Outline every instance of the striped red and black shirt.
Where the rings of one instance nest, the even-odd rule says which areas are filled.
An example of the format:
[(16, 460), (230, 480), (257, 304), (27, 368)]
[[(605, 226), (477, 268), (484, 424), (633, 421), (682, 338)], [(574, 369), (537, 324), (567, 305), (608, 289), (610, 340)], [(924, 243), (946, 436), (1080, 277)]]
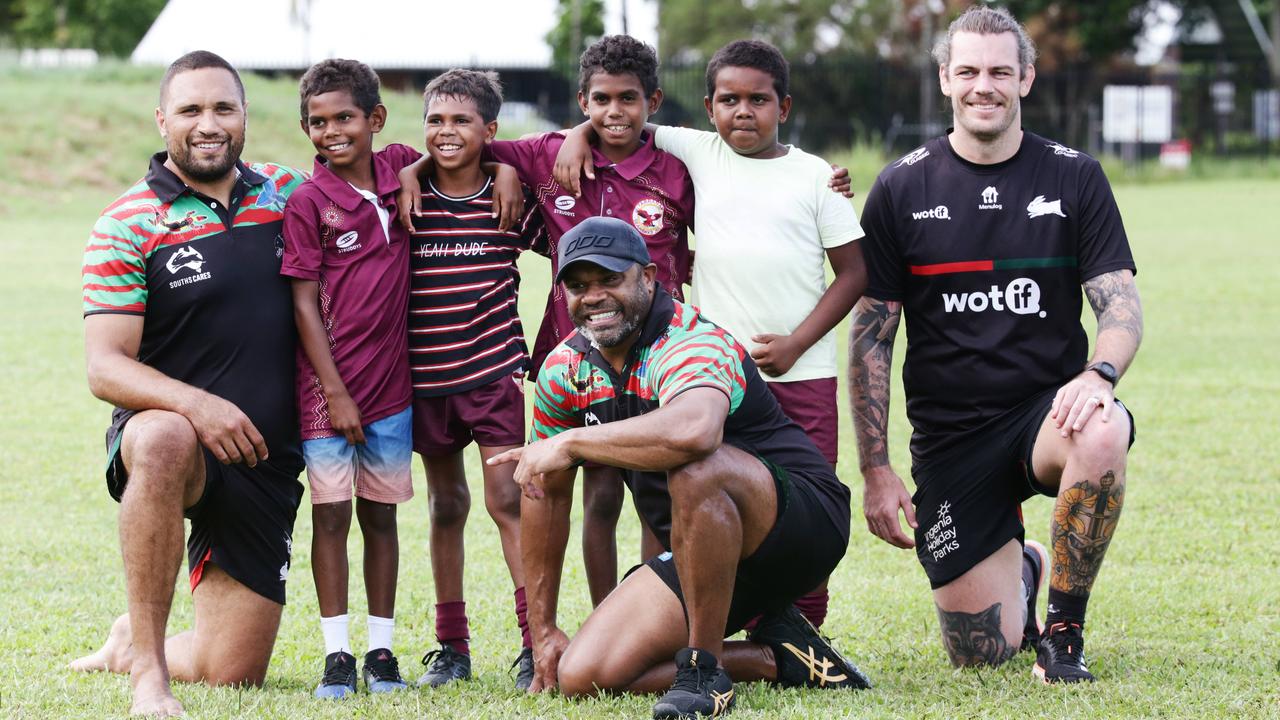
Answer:
[(487, 180), (483, 188), (470, 197), (456, 198), (442, 194), (430, 182), (421, 198), (421, 212), (415, 216), (411, 248), (412, 283), (409, 310), (409, 347), (414, 393), (419, 396), (438, 396), (454, 394), (493, 382), (502, 377), (527, 371), (529, 358), (518, 310), (519, 273), (515, 261), (524, 249), (545, 249), (544, 229), (536, 204), (527, 198), (525, 215), (517, 227), (501, 232), (492, 216), (492, 182)]

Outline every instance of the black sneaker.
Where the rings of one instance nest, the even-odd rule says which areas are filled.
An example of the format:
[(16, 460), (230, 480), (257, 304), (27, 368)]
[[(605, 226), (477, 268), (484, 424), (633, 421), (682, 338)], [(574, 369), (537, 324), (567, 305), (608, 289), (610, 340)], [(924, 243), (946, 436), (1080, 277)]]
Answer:
[(750, 641), (772, 647), (777, 667), (777, 684), (788, 687), (845, 688), (868, 689), (872, 683), (856, 666), (838, 653), (826, 638), (822, 637), (809, 621), (792, 605), (782, 612), (764, 617), (749, 637)]
[(709, 652), (692, 648), (686, 648), (675, 653), (676, 675), (672, 688), (654, 705), (653, 716), (656, 720), (676, 718), (717, 717), (729, 713), (735, 702), (733, 682), (726, 672), (717, 666), (717, 659)]
[(1035, 649), (1043, 632), (1043, 625), (1037, 616), (1036, 605), (1039, 590), (1043, 586), (1049, 565), (1048, 553), (1044, 546), (1034, 540), (1027, 540), (1024, 545), (1023, 552), (1024, 558), (1031, 564), (1036, 581), (1034, 587), (1026, 588), (1026, 599), (1027, 612), (1023, 638), (1020, 650), (1026, 650)]
[(370, 693), (383, 693), (406, 689), (407, 685), (399, 672), (397, 660), (389, 649), (375, 649), (367, 653), (364, 660), (362, 675), (365, 685)]
[(1087, 669), (1083, 650), (1084, 640), (1081, 626), (1074, 623), (1055, 623), (1048, 628), (1038, 643), (1036, 664), (1033, 668), (1033, 675), (1047, 684), (1060, 683), (1093, 682), (1095, 678)]
[(532, 683), (535, 674), (533, 654), (531, 648), (523, 647), (510, 668), (515, 671), (515, 688), (523, 692), (528, 690)]
[(439, 649), (430, 651), (424, 655), (421, 663), (429, 668), (417, 681), (417, 686), (439, 687), (450, 682), (471, 679), (471, 660), (469, 655), (454, 650), (451, 646), (442, 643)]
[(314, 691), (314, 697), (318, 699), (340, 699), (356, 694), (356, 660), (354, 656), (341, 650), (327, 655), (325, 661), (325, 671), (321, 682)]

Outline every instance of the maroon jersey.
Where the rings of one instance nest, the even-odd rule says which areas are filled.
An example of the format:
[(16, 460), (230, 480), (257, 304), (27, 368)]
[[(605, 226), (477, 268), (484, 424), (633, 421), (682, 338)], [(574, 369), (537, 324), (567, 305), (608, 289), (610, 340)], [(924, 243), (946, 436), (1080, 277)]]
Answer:
[[(321, 315), (335, 365), (365, 424), (395, 414), (409, 405), (412, 397), (408, 365), (407, 309), (409, 293), (409, 236), (397, 221), (396, 196), (399, 190), (398, 171), (421, 156), (409, 146), (392, 144), (374, 154), (375, 184), (379, 204), (390, 213), (386, 231), (376, 207), (350, 184), (330, 171), (321, 159), (316, 159), (313, 177), (294, 192), (285, 208), (282, 276), (319, 282)], [(297, 353), (300, 420), (303, 440), (332, 436), (328, 407), (320, 382), (301, 345)]]
[[(668, 153), (657, 149), (647, 134), (642, 145), (626, 160), (615, 164), (593, 148), (596, 179), (582, 178), (582, 195), (576, 198), (557, 183), (553, 175), (555, 158), (565, 138), (553, 133), (526, 140), (493, 142), (490, 147), (492, 158), (515, 168), (522, 183), (532, 191), (546, 225), (553, 277), (556, 271), (557, 246), (561, 236), (584, 219), (594, 216), (614, 217), (632, 223), (644, 238), (652, 260), (657, 266), (657, 281), (675, 300), (683, 300), (682, 285), (689, 277), (688, 231), (693, 221), (694, 197), (692, 182), (683, 163)], [(540, 367), (548, 352), (573, 331), (562, 289), (554, 283), (533, 352), (533, 367)]]

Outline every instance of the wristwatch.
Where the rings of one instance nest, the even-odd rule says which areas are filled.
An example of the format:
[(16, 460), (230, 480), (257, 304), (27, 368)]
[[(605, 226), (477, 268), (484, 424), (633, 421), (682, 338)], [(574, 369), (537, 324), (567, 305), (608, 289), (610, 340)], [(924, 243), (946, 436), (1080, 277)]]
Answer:
[(1119, 375), (1117, 370), (1110, 362), (1101, 361), (1090, 364), (1086, 367), (1086, 371), (1093, 371), (1109, 382), (1114, 388), (1119, 380)]

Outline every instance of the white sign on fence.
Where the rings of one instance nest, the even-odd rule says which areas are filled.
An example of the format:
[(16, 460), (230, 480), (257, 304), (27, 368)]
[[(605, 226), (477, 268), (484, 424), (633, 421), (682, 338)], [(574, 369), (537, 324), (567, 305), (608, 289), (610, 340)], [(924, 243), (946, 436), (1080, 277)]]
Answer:
[(1103, 140), (1110, 143), (1167, 143), (1172, 137), (1173, 95), (1168, 86), (1131, 86), (1109, 85), (1104, 88), (1103, 105)]
[(1273, 140), (1280, 139), (1280, 90), (1265, 90), (1261, 91), (1255, 91), (1253, 99), (1255, 137), (1262, 140)]

